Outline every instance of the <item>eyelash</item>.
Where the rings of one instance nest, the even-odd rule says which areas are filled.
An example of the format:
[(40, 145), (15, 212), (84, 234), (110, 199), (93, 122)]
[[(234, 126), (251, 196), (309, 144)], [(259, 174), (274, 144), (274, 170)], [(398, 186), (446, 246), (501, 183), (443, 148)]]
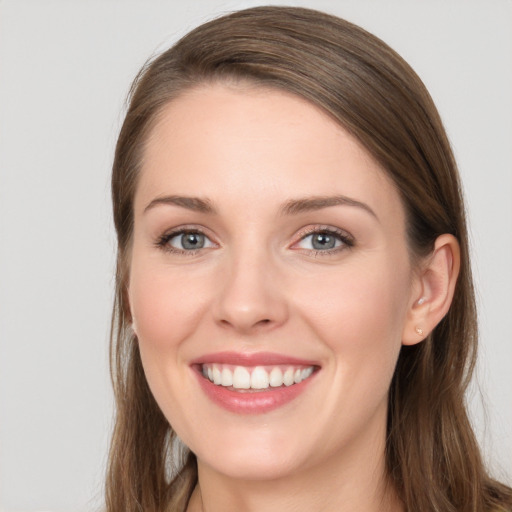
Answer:
[[(312, 227), (299, 234), (300, 239), (291, 246), (296, 245), (304, 240), (309, 236), (319, 234), (323, 234), (334, 237), (341, 242), (340, 246), (330, 249), (325, 250), (305, 249), (301, 250), (316, 256), (330, 256), (338, 253), (348, 248), (352, 248), (355, 244), (354, 238), (348, 233), (340, 229), (329, 227)], [(165, 233), (158, 238), (155, 243), (156, 247), (166, 252), (183, 255), (192, 256), (200, 252), (203, 248), (186, 250), (173, 247), (169, 244), (170, 240), (181, 235), (188, 234), (197, 234), (205, 236), (213, 244), (207, 234), (200, 229), (194, 228), (187, 228), (185, 227)]]
[(317, 226), (317, 227), (308, 228), (304, 232), (300, 233), (300, 239), (292, 245), (296, 245), (304, 240), (309, 236), (313, 235), (324, 234), (328, 236), (332, 236), (341, 242), (341, 246), (326, 250), (302, 249), (315, 256), (326, 257), (335, 255), (344, 250), (354, 247), (355, 241), (352, 235), (338, 228)]
[(156, 240), (155, 245), (160, 249), (166, 252), (177, 254), (192, 256), (200, 252), (204, 248), (186, 250), (173, 247), (169, 243), (172, 239), (181, 235), (188, 234), (196, 234), (205, 236), (209, 240), (211, 239), (201, 229), (193, 228), (188, 228), (184, 227), (173, 231), (167, 232), (162, 235)]

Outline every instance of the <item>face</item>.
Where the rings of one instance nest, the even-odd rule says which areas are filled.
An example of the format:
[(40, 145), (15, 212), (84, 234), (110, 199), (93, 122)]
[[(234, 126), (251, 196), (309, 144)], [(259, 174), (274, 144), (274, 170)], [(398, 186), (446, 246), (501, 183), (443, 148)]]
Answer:
[(405, 234), (404, 212), (397, 190), (376, 162), (360, 144), (319, 109), (297, 96), (274, 90), (216, 84), (193, 89), (168, 104), (149, 137), (134, 205), (135, 219), (128, 288), (130, 305), (147, 380), (159, 405), (176, 432), (198, 457), (199, 463), (224, 475), (251, 478), (274, 478), (384, 452), (388, 389), (400, 348), (414, 282)]

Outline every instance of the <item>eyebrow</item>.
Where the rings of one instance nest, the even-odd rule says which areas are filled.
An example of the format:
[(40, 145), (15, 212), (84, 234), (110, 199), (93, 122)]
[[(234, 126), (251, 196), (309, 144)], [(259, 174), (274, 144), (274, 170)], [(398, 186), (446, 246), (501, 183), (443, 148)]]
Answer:
[(311, 211), (319, 210), (325, 208), (336, 206), (348, 206), (360, 208), (369, 213), (378, 220), (376, 213), (365, 203), (356, 200), (342, 195), (338, 195), (334, 196), (324, 196), (310, 197), (290, 200), (284, 204), (281, 210), (284, 215), (291, 215)]
[[(378, 220), (376, 213), (365, 203), (356, 200), (342, 195), (334, 196), (317, 196), (288, 200), (281, 208), (281, 214), (288, 215), (292, 215), (321, 209), (336, 206), (348, 206), (360, 208), (367, 212)], [(155, 198), (144, 208), (144, 213), (153, 208), (160, 205), (175, 205), (189, 210), (207, 214), (217, 214), (210, 200), (186, 196), (171, 195)]]
[(201, 213), (214, 214), (216, 212), (209, 200), (193, 197), (170, 195), (171, 196), (158, 197), (154, 199), (145, 207), (144, 212), (145, 213), (149, 210), (159, 205), (173, 205), (181, 207)]

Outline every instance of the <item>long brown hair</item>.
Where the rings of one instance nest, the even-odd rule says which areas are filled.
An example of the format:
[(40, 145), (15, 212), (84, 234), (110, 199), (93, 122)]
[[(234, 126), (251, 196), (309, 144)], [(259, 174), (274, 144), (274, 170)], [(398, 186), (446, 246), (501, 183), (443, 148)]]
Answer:
[(164, 105), (190, 87), (210, 81), (247, 81), (292, 92), (317, 105), (357, 138), (386, 170), (400, 192), (407, 218), (408, 240), (411, 254), (419, 258), (431, 252), (436, 237), (449, 232), (458, 239), (461, 249), (461, 269), (451, 310), (424, 342), (401, 350), (389, 394), (386, 459), (389, 476), (407, 511), (479, 511), (504, 510), (512, 506), (512, 491), (488, 477), (466, 413), (464, 395), (475, 361), (477, 338), (476, 315), (463, 202), (456, 165), (440, 117), (425, 86), (404, 60), (379, 39), (347, 21), (313, 10), (284, 7), (260, 7), (237, 12), (201, 25), (143, 68), (132, 86), (127, 114), (118, 139), (112, 175), (112, 195), (118, 242), (116, 289), (111, 341), (111, 365), (117, 412), (109, 459), (106, 489), (107, 512), (184, 511), (197, 479), (196, 459), (178, 440), (153, 398), (145, 379), (136, 338), (130, 328), (130, 314), (126, 296), (129, 256), (133, 225), (133, 201), (147, 137)]

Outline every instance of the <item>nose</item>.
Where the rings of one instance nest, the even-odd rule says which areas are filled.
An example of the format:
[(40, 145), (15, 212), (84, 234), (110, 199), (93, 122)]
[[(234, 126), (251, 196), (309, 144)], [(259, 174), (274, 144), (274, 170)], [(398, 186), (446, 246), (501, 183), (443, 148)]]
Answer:
[(213, 312), (216, 322), (224, 328), (234, 329), (237, 333), (246, 335), (258, 332), (267, 332), (285, 323), (288, 317), (288, 307), (286, 299), (286, 291), (277, 265), (269, 254), (262, 250), (247, 250), (230, 256), (226, 271), (223, 275), (221, 288), (213, 307)]

